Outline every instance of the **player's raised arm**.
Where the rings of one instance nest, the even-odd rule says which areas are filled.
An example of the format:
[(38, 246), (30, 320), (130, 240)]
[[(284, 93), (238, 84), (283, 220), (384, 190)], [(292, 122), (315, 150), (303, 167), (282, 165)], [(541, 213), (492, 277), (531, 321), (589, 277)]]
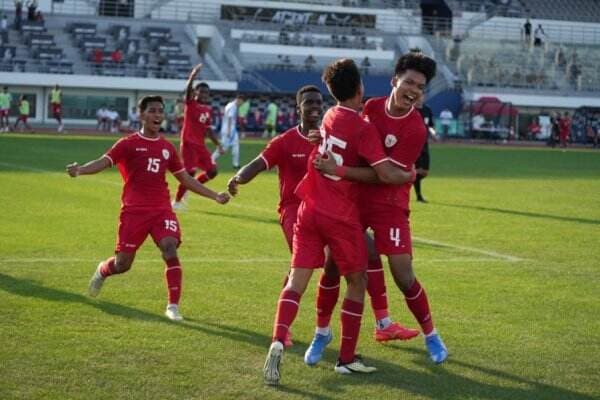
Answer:
[(231, 178), (228, 183), (228, 190), (231, 195), (236, 195), (238, 192), (238, 185), (247, 183), (254, 179), (259, 173), (267, 169), (267, 166), (262, 156), (258, 156), (252, 161), (241, 168), (236, 175)]
[(196, 78), (197, 74), (199, 73), (203, 66), (204, 65), (200, 63), (195, 66), (190, 73), (186, 86), (186, 101), (187, 101), (191, 100), (194, 96), (193, 95), (193, 83)]
[(67, 173), (72, 177), (76, 177), (80, 175), (86, 175), (95, 174), (111, 166), (111, 162), (108, 157), (102, 156), (101, 158), (88, 162), (81, 166), (76, 162), (67, 165), (66, 168)]
[(210, 189), (203, 185), (195, 179), (190, 176), (186, 171), (182, 170), (182, 171), (175, 174), (174, 175), (178, 180), (181, 183), (185, 186), (190, 190), (204, 197), (210, 198), (220, 204), (226, 204), (230, 199), (229, 195), (225, 192), (220, 192), (218, 193)]
[(351, 181), (367, 183), (401, 184), (414, 181), (415, 175), (414, 169), (406, 171), (401, 168), (397, 167), (390, 161), (384, 161), (372, 167), (349, 167), (341, 165), (337, 165), (333, 154), (329, 151), (325, 157), (321, 156), (317, 156), (313, 162), (315, 168), (325, 174), (335, 175)]

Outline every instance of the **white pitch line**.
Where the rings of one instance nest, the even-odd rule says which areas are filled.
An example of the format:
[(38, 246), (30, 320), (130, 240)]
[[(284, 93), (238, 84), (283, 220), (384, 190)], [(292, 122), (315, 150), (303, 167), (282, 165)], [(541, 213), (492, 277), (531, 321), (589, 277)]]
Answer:
[(441, 242), (423, 238), (413, 236), (413, 240), (417, 242), (443, 247), (457, 249), (479, 254), (482, 254), (487, 256), (512, 262), (517, 262), (524, 261), (524, 259), (514, 256), (506, 254), (499, 253), (494, 251), (488, 250), (465, 246)]

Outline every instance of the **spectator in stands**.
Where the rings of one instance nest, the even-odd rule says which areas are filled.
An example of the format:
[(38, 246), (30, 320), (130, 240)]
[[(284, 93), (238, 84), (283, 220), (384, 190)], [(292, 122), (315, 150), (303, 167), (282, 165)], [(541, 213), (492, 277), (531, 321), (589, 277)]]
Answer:
[(538, 25), (534, 32), (534, 46), (539, 47), (543, 46), (543, 42), (546, 37), (546, 35), (543, 29), (541, 24), (538, 24)]
[(118, 36), (117, 38), (118, 42), (121, 42), (127, 39), (127, 30), (123, 27), (121, 28), (120, 28), (118, 32)]
[(17, 31), (21, 31), (22, 19), (22, 9), (23, 5), (21, 0), (15, 0), (15, 15), (14, 26)]
[(290, 70), (291, 68), (291, 60), (288, 54), (283, 57), (283, 62), (284, 70)]
[(140, 127), (140, 123), (139, 114), (136, 107), (134, 107), (136, 106), (132, 107), (128, 114), (128, 126), (130, 130), (134, 131), (139, 129)]
[(532, 26), (529, 18), (527, 18), (526, 21), (523, 26), (523, 31), (524, 43), (528, 48), (531, 44), (531, 32)]
[(594, 120), (590, 120), (587, 126), (586, 132), (587, 140), (590, 144), (591, 142), (594, 148), (599, 147), (599, 141), (600, 131), (599, 133), (598, 128), (595, 123), (594, 125)]
[[(19, 99), (18, 107), (19, 111), (19, 116), (16, 121), (14, 125), (13, 129), (16, 130), (20, 122), (22, 122), (24, 127), (28, 129), (29, 131), (33, 131), (32, 127), (28, 123), (28, 119), (30, 112), (30, 103), (26, 100), (25, 95), (21, 95)], [(21, 127), (21, 133), (23, 130)]]
[(527, 138), (530, 140), (536, 140), (539, 135), (541, 132), (541, 126), (538, 122), (538, 118), (534, 117), (528, 127)]
[(559, 141), (560, 133), (560, 113), (556, 112), (549, 122), (551, 122), (550, 135), (549, 135), (547, 144), (552, 147), (555, 147), (556, 143)]
[(13, 58), (13, 54), (11, 49), (10, 47), (6, 47), (4, 50), (3, 55), (3, 61), (8, 64), (9, 63), (11, 62)]
[(0, 35), (2, 44), (8, 44), (8, 22), (6, 14), (2, 14), (2, 16), (0, 20)]
[(371, 67), (371, 63), (368, 56), (365, 56), (361, 63), (361, 68), (364, 75), (368, 75), (369, 68)]
[(557, 50), (555, 54), (555, 63), (560, 69), (564, 69), (566, 65), (566, 60), (564, 52), (562, 46), (557, 49)]
[(440, 113), (440, 122), (442, 126), (442, 137), (447, 137), (450, 132), (451, 125), (454, 117), (452, 112), (447, 108), (443, 108), (445, 109)]
[(305, 67), (307, 72), (312, 72), (316, 63), (316, 61), (313, 55), (311, 54), (309, 54), (305, 60)]
[(565, 112), (563, 116), (559, 122), (559, 133), (560, 147), (566, 148), (568, 143), (571, 127), (571, 119), (568, 112)]
[(103, 50), (100, 48), (95, 48), (92, 54), (92, 59), (94, 63), (94, 68), (96, 71), (96, 73), (100, 73), (100, 69), (103, 63)]
[(135, 54), (137, 50), (137, 45), (135, 41), (134, 40), (130, 40), (128, 44), (127, 51), (127, 55), (131, 56)]
[(37, 0), (29, 0), (27, 3), (27, 20), (31, 22), (35, 22), (37, 7), (38, 7)]
[(44, 17), (42, 13), (38, 9), (35, 14), (34, 21), (38, 23), (44, 23)]
[(265, 128), (262, 138), (273, 138), (276, 134), (276, 130), (278, 111), (278, 106), (271, 99), (265, 111)]
[(107, 112), (108, 114), (108, 109), (106, 105), (107, 104), (103, 104), (100, 109), (98, 109), (96, 114), (97, 118), (97, 125), (96, 130), (106, 131), (109, 130), (108, 119)]
[(139, 71), (138, 71), (141, 76), (146, 76), (146, 70), (145, 72), (146, 64), (146, 59), (145, 55), (141, 54), (140, 54), (137, 59), (137, 64), (136, 64)]
[(123, 58), (122, 51), (118, 48), (116, 48), (111, 54), (111, 59), (115, 65), (120, 66)]

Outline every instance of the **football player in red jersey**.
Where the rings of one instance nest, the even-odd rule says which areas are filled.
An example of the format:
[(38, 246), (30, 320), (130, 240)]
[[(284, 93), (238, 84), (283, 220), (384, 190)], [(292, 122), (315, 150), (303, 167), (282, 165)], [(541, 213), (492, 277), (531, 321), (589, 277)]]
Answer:
[[(185, 94), (183, 125), (181, 132), (180, 152), (185, 170), (193, 177), (199, 171), (204, 171), (195, 178), (202, 184), (217, 176), (217, 166), (211, 158), (211, 154), (206, 147), (204, 138), (208, 136), (215, 145), (218, 151), (222, 153), (223, 149), (211, 126), (212, 122), (211, 116), (212, 109), (209, 103), (210, 88), (207, 83), (202, 82), (193, 87), (194, 80), (202, 68), (202, 64), (198, 64), (192, 69), (187, 82)], [(187, 189), (185, 185), (180, 184), (173, 202), (173, 209), (177, 211), (186, 209), (183, 200)]]
[[(314, 147), (308, 140), (308, 133), (312, 130), (318, 130), (323, 108), (323, 99), (318, 86), (308, 85), (299, 89), (296, 94), (296, 102), (301, 123), (272, 139), (261, 153), (229, 180), (228, 186), (230, 195), (237, 195), (239, 184), (245, 184), (251, 181), (261, 172), (274, 167), (278, 168), (280, 199), (278, 210), (282, 229), (290, 250), (292, 250), (293, 228), (296, 222), (298, 210), (301, 200), (293, 191), (307, 172), (307, 160)], [(382, 328), (377, 328), (375, 334), (377, 340), (382, 341), (399, 339), (405, 340), (418, 336), (419, 330), (405, 328), (389, 317), (383, 271), (379, 254), (375, 253), (371, 237), (365, 235), (369, 243), (368, 290), (375, 315), (378, 321), (388, 320), (389, 324)], [(317, 300), (317, 338), (330, 338), (329, 323), (331, 315), (322, 313), (332, 312), (339, 295), (339, 276), (334, 265), (329, 264), (331, 260), (328, 256), (325, 269), (320, 278)], [(319, 362), (321, 351), (316, 358), (309, 349), (305, 358), (306, 364), (313, 365)], [(289, 330), (284, 342), (285, 347), (291, 347), (291, 334)], [(288, 283), (286, 274), (284, 285)]]
[(384, 152), (375, 127), (362, 119), (358, 113), (362, 100), (363, 88), (357, 66), (352, 60), (344, 59), (335, 62), (326, 68), (323, 79), (332, 95), (337, 101), (337, 105), (328, 110), (321, 125), (322, 145), (312, 151), (307, 173), (296, 189), (296, 194), (302, 199), (294, 232), (291, 270), (288, 282), (280, 294), (273, 330), (273, 339), (263, 369), (265, 384), (277, 385), (280, 380), (280, 364), (283, 354), (285, 337), (298, 312), (300, 300), (312, 275), (313, 269), (323, 267), (325, 245), (330, 248), (333, 260), (340, 274), (346, 278), (347, 289), (341, 312), (342, 327), (340, 352), (335, 371), (342, 374), (374, 372), (375, 368), (366, 366), (355, 353), (362, 316), (364, 294), (366, 287), (367, 251), (360, 222), (358, 206), (359, 185), (331, 174), (324, 176), (317, 172), (310, 161), (319, 153), (334, 154), (339, 164), (336, 174), (341, 174), (349, 166), (371, 165), (384, 182), (404, 183), (413, 178), (413, 174), (393, 167)]
[(142, 124), (141, 130), (119, 140), (103, 156), (80, 166), (76, 162), (66, 166), (68, 174), (72, 177), (83, 175), (95, 174), (112, 166), (117, 165), (124, 181), (121, 210), (115, 256), (100, 262), (90, 282), (89, 293), (92, 297), (98, 296), (105, 279), (109, 276), (126, 272), (131, 268), (137, 250), (149, 234), (160, 250), (166, 264), (165, 275), (168, 292), (168, 304), (165, 314), (169, 319), (177, 321), (182, 320), (178, 305), (181, 293), (182, 270), (176, 250), (181, 242), (181, 233), (179, 224), (170, 204), (166, 174), (167, 170), (190, 190), (202, 196), (212, 199), (221, 204), (227, 203), (230, 197), (226, 192), (217, 193), (205, 187), (186, 172), (173, 145), (158, 133), (164, 118), (164, 102), (161, 96), (146, 96), (140, 100), (138, 107)]
[[(448, 356), (447, 348), (434, 327), (426, 293), (415, 276), (412, 265), (412, 245), (409, 221), (409, 205), (411, 182), (400, 184), (375, 184), (366, 185), (361, 193), (361, 218), (363, 226), (369, 227), (374, 231), (376, 247), (379, 252), (388, 256), (388, 261), (395, 283), (405, 296), (406, 303), (420, 325), (425, 337), (425, 343), (431, 358), (435, 363), (442, 363)], [(366, 102), (363, 112), (364, 117), (376, 127), (379, 133), (379, 140), (384, 144), (388, 159), (400, 169), (411, 171), (427, 139), (427, 129), (415, 105), (423, 95), (427, 83), (434, 77), (436, 68), (435, 61), (419, 52), (411, 52), (399, 57), (392, 80), (392, 90), (390, 96), (370, 99)], [(375, 171), (369, 168), (348, 168), (343, 171), (344, 178), (362, 182), (377, 182)], [(315, 167), (324, 173), (338, 175), (339, 168), (330, 155), (327, 157), (317, 158)]]

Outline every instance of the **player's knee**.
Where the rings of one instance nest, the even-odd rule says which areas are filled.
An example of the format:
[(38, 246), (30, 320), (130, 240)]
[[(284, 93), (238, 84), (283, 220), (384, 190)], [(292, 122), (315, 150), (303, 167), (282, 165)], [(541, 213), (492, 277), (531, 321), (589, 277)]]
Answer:
[(115, 270), (119, 273), (124, 273), (131, 269), (132, 261), (133, 260), (125, 259), (116, 259), (115, 262)]
[(218, 172), (217, 168), (214, 168), (206, 172), (208, 178), (211, 179), (215, 178), (217, 176)]
[(159, 247), (162, 253), (164, 259), (170, 259), (176, 257), (177, 257), (177, 241), (178, 240), (175, 239), (171, 240), (163, 240), (159, 245)]

